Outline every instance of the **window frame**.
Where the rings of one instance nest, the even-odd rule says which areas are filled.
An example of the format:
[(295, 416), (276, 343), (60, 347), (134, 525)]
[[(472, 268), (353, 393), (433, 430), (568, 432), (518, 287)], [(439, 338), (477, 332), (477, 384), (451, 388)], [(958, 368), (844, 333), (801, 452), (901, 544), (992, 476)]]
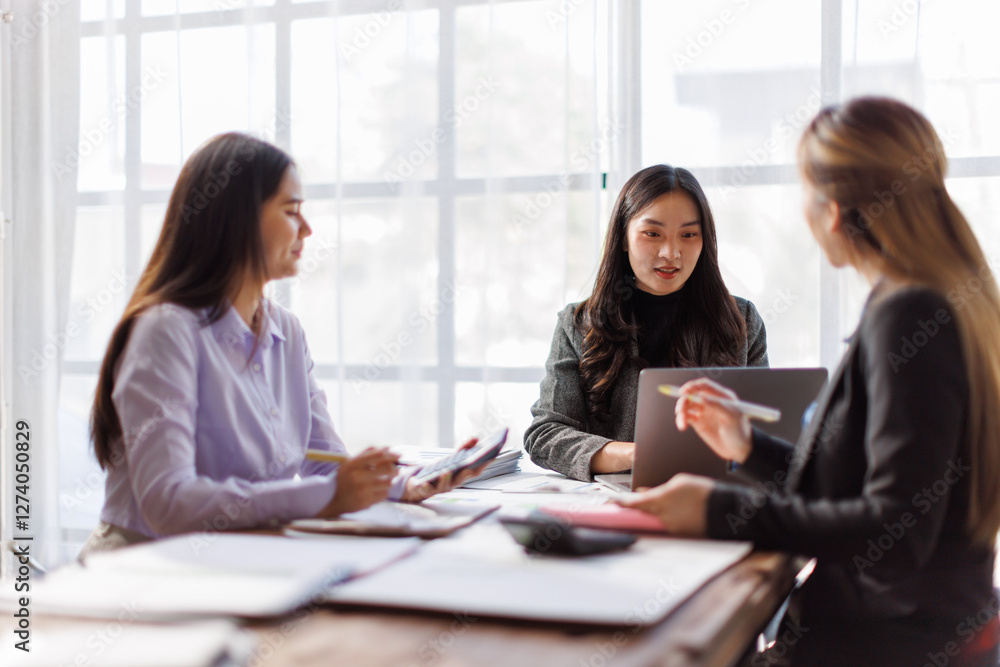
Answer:
[[(291, 117), (291, 27), (294, 20), (375, 13), (386, 9), (385, 0), (330, 0), (305, 3), (277, 0), (270, 6), (158, 16), (141, 16), (141, 0), (126, 0), (124, 18), (81, 23), (81, 38), (124, 36), (125, 90), (141, 87), (141, 40), (146, 33), (271, 23), (275, 26), (275, 112), (278, 117)], [(440, 294), (456, 283), (456, 201), (461, 197), (486, 193), (488, 188), (510, 194), (545, 192), (561, 174), (549, 174), (482, 178), (461, 178), (456, 174), (455, 125), (441, 122), (442, 139), (439, 143), (437, 178), (406, 183), (427, 197), (436, 199), (438, 207), (437, 255), (439, 270), (436, 287)], [(406, 379), (437, 384), (437, 429), (439, 446), (454, 446), (457, 384), (466, 382), (539, 383), (544, 373), (543, 360), (534, 366), (502, 367), (456, 363), (454, 302), (444, 299), (436, 319), (436, 363), (405, 368)], [(141, 271), (141, 207), (167, 203), (170, 191), (162, 189), (144, 189), (138, 176), (141, 172), (141, 104), (128, 107), (125, 116), (125, 184), (122, 190), (79, 192), (77, 207), (121, 206), (125, 214), (125, 274), (131, 278), (126, 291), (131, 292)], [(628, 96), (639, 79), (639, 0), (625, 0), (609, 5), (620, 28), (628, 31), (629, 39), (619, 39), (622, 51), (618, 56), (619, 103), (626, 107), (626, 126), (623, 144), (628, 147), (624, 161), (631, 174), (640, 167), (641, 128), (638, 100)], [(517, 0), (425, 0), (418, 9), (437, 9), (439, 22), (438, 109), (455, 108), (456, 13), (460, 8), (521, 1)], [(329, 199), (396, 198), (396, 185), (383, 181), (308, 184), (305, 189), (306, 199)], [(340, 380), (364, 376), (365, 364), (317, 363), (313, 372), (319, 380)], [(101, 360), (65, 360), (63, 374), (96, 376)], [(596, 185), (594, 173), (572, 173), (566, 185), (567, 191), (593, 191)], [(375, 381), (399, 381), (405, 369), (396, 362), (381, 368)], [(289, 124), (277, 124), (275, 140), (278, 145), (291, 145), (291, 130)], [(289, 286), (281, 282), (276, 287), (278, 299), (288, 303)], [(602, 174), (600, 187), (604, 187), (608, 174)]]
[[(79, 38), (124, 36), (125, 90), (141, 88), (141, 40), (148, 33), (214, 27), (275, 24), (275, 61), (276, 114), (289, 114), (291, 103), (291, 22), (302, 19), (375, 13), (386, 9), (386, 0), (329, 0), (304, 3), (276, 0), (272, 6), (160, 16), (141, 16), (141, 0), (126, 0), (124, 18), (82, 22)], [(439, 216), (437, 247), (439, 266), (438, 291), (456, 283), (456, 201), (460, 197), (487, 193), (487, 189), (509, 193), (542, 193), (560, 174), (489, 178), (458, 178), (455, 161), (455, 128), (444, 122), (437, 177), (412, 183), (423, 195), (437, 199)], [(615, 29), (612, 87), (608, 98), (625, 126), (612, 170), (627, 177), (642, 167), (641, 102), (641, 0), (611, 0), (608, 19)], [(443, 303), (437, 319), (437, 363), (405, 369), (405, 378), (437, 384), (437, 436), (440, 445), (453, 445), (458, 382), (538, 383), (544, 372), (542, 358), (537, 365), (516, 367), (473, 366), (456, 363), (454, 303)], [(120, 190), (77, 193), (77, 207), (115, 206), (123, 209), (125, 224), (125, 268), (132, 281), (125, 289), (131, 291), (142, 268), (141, 233), (142, 207), (167, 204), (169, 190), (141, 188), (141, 106), (130, 106), (125, 113), (125, 186)], [(12, 279), (11, 243), (3, 243), (0, 270), (3, 296), (0, 365), (4, 370), (0, 391), (0, 516), (10, 517), (8, 466), (11, 444), (8, 404), (12, 383), (10, 336)], [(515, 0), (423, 0), (419, 8), (439, 11), (438, 109), (455, 108), (456, 13), (460, 8), (519, 1)], [(821, 99), (826, 105), (842, 98), (844, 0), (821, 0)], [(820, 318), (820, 365), (833, 368), (843, 351), (841, 302), (844, 291), (843, 275), (822, 261), (819, 280)], [(10, 62), (0, 58), (0, 206), (11, 201), (11, 89)], [(393, 185), (382, 181), (310, 184), (305, 191), (308, 198), (350, 199), (394, 197)], [(1000, 177), (1000, 156), (950, 158), (949, 178)], [(746, 185), (795, 185), (799, 178), (794, 164), (762, 165), (749, 175), (740, 174)], [(705, 188), (732, 183), (740, 169), (739, 165), (693, 169)], [(364, 364), (323, 363), (316, 366), (317, 379), (336, 381), (364, 373)], [(568, 191), (593, 192), (598, 177), (607, 182), (609, 174), (573, 173), (566, 186)], [(62, 372), (67, 375), (97, 376), (100, 359), (63, 361)], [(397, 381), (404, 377), (403, 367), (394, 363), (382, 369), (375, 381)], [(291, 131), (287, 124), (278, 124), (276, 142), (290, 146)], [(9, 224), (0, 210), (0, 240)], [(62, 530), (63, 539), (78, 539), (77, 531)], [(287, 298), (288, 285), (281, 285), (278, 294)]]

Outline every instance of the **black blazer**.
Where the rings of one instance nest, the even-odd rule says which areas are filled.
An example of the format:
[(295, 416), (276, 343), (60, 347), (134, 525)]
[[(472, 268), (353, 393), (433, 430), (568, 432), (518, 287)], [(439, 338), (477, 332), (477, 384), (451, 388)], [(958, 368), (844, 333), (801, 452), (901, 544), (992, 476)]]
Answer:
[(754, 430), (752, 453), (737, 473), (754, 480), (750, 488), (722, 484), (710, 495), (707, 518), (710, 537), (752, 541), (759, 548), (800, 553), (818, 558), (815, 572), (796, 594), (801, 605), (801, 629), (788, 637), (796, 665), (838, 664), (923, 665), (953, 642), (959, 647), (973, 643), (981, 623), (967, 621), (985, 609), (997, 610), (992, 595), (993, 549), (974, 546), (967, 534), (969, 453), (964, 441), (970, 391), (954, 314), (945, 297), (928, 289), (911, 287), (891, 291), (879, 286), (873, 292), (844, 358), (818, 399), (815, 414), (796, 447)]

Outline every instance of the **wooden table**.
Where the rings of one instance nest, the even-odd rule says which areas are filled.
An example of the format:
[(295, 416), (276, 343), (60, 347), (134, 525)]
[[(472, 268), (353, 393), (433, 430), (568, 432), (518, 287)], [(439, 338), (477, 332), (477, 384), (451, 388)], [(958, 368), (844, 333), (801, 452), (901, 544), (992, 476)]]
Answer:
[[(315, 667), (334, 665), (349, 667), (590, 667), (687, 666), (722, 667), (736, 664), (788, 595), (803, 564), (803, 559), (782, 554), (755, 552), (714, 578), (663, 620), (652, 626), (600, 627), (511, 620), (381, 608), (318, 605), (299, 610), (288, 616), (249, 624), (260, 640), (248, 667)], [(35, 615), (32, 626), (36, 628), (81, 624), (87, 621)], [(9, 637), (13, 619), (0, 617), (0, 633)], [(275, 534), (274, 530), (248, 531)]]
[(317, 607), (308, 613), (252, 626), (262, 640), (251, 664), (269, 667), (318, 667), (325, 664), (355, 667), (565, 667), (650, 666), (729, 666), (738, 661), (790, 591), (803, 561), (775, 553), (754, 553), (713, 580), (659, 624), (642, 630), (634, 627), (602, 628), (558, 625), (384, 609)]
[[(251, 622), (250, 627), (260, 641), (248, 663), (249, 667), (317, 667), (331, 665), (350, 667), (549, 667), (734, 666), (789, 593), (802, 564), (802, 559), (774, 553), (753, 553), (711, 581), (658, 624), (646, 628), (575, 626), (400, 610), (325, 606), (307, 607), (282, 618)], [(107, 630), (108, 622), (35, 614), (32, 623), (34, 630), (64, 628)], [(14, 620), (6, 614), (0, 620), (0, 634), (10, 641)]]

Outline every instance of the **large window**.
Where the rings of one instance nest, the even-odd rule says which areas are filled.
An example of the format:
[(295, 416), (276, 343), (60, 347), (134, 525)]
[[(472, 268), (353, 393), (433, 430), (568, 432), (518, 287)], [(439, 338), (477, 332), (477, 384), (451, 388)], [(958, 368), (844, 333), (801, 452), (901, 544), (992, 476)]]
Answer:
[[(848, 273), (829, 269), (803, 223), (794, 151), (800, 131), (822, 104), (865, 93), (896, 96), (924, 110), (943, 136), (951, 159), (949, 187), (992, 258), (1000, 255), (1000, 232), (992, 223), (1000, 209), (1000, 129), (1000, 63), (990, 29), (1000, 18), (996, 3), (978, 0), (944, 3), (915, 0), (711, 0), (693, 3), (631, 0), (82, 0), (70, 40), (79, 53), (78, 86), (53, 85), (43, 97), (78, 120), (78, 142), (54, 148), (55, 164), (46, 174), (59, 184), (73, 183), (74, 234), (61, 255), (72, 266), (68, 292), (55, 297), (69, 322), (36, 327), (43, 341), (73, 325), (58, 377), (58, 443), (46, 474), (58, 477), (59, 533), (67, 559), (93, 527), (103, 499), (103, 478), (88, 451), (87, 416), (104, 347), (158, 235), (172, 185), (184, 160), (198, 144), (218, 132), (240, 129), (274, 141), (295, 156), (306, 184), (306, 213), (314, 229), (297, 278), (272, 285), (271, 296), (301, 317), (338, 430), (352, 449), (372, 444), (449, 445), (502, 423), (509, 425), (515, 442), (529, 422), (558, 310), (589, 295), (611, 202), (625, 178), (642, 166), (662, 162), (692, 168), (705, 187), (716, 215), (723, 272), (732, 292), (752, 300), (767, 322), (771, 366), (829, 366), (837, 361), (867, 289)], [(63, 20), (75, 3), (57, 3)]]
[(773, 366), (833, 365), (842, 353), (844, 339), (855, 326), (868, 289), (850, 272), (834, 272), (826, 265), (803, 220), (795, 151), (800, 133), (823, 104), (862, 95), (890, 96), (905, 100), (924, 111), (940, 133), (950, 160), (948, 188), (976, 231), (989, 257), (1000, 257), (1000, 236), (993, 222), (1000, 207), (1000, 191), (995, 187), (1000, 173), (1000, 137), (994, 121), (1000, 111), (1000, 62), (988, 25), (1000, 16), (1000, 5), (975, 0), (947, 3), (889, 0), (824, 0), (815, 2), (728, 0), (686, 3), (642, 1), (642, 162), (646, 164), (663, 161), (691, 167), (705, 187), (717, 221), (722, 269), (731, 291), (754, 301), (767, 323), (770, 360)]
[(83, 3), (80, 54), (81, 99), (77, 221), (70, 317), (84, 331), (67, 350), (60, 403), (62, 533), (67, 542), (80, 541), (95, 523), (103, 495), (102, 478), (87, 453), (86, 419), (104, 347), (156, 239), (172, 185), (186, 156), (205, 138), (228, 129), (252, 132), (286, 147), (298, 162), (306, 187), (305, 213), (313, 228), (297, 278), (274, 285), (270, 296), (298, 313), (339, 431), (351, 449), (373, 444), (451, 445), (470, 435), (509, 424), (515, 444), (528, 423), (556, 318), (563, 304), (585, 297), (600, 247), (607, 201), (602, 188), (615, 131), (607, 110), (609, 4), (606, 0), (493, 2), (487, 0), (272, 2), (95, 0)]

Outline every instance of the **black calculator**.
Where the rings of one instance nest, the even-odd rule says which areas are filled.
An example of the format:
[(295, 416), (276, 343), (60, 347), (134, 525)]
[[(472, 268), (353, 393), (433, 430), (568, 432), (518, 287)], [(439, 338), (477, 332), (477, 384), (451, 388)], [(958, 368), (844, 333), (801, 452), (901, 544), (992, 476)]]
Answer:
[(504, 516), (499, 519), (501, 523), (511, 536), (531, 554), (568, 555), (591, 555), (628, 548), (637, 541), (637, 535), (605, 530), (599, 530), (570, 525), (559, 519), (540, 510), (535, 510), (526, 516)]
[(453, 476), (467, 469), (476, 467), (495, 458), (499, 455), (507, 439), (508, 429), (504, 429), (481, 441), (469, 449), (461, 449), (430, 462), (422, 467), (412, 478), (418, 483), (422, 483), (432, 481), (450, 471)]

